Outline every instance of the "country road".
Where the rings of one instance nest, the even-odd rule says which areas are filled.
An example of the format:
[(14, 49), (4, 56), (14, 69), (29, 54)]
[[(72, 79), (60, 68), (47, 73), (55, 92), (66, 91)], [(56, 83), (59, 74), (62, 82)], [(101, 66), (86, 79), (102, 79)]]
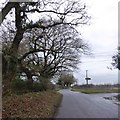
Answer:
[(107, 100), (102, 97), (108, 97), (116, 95), (114, 94), (84, 94), (79, 92), (75, 92), (68, 90), (61, 90), (59, 91), (62, 95), (63, 93), (63, 98), (57, 113), (55, 116), (55, 118), (118, 118), (118, 106), (120, 106), (116, 104), (111, 100)]

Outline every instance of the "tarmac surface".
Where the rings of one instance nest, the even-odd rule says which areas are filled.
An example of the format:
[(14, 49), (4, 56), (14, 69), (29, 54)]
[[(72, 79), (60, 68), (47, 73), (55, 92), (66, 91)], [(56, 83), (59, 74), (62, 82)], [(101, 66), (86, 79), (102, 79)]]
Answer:
[(58, 107), (57, 115), (56, 113), (55, 118), (118, 118), (118, 107), (119, 105), (117, 101), (113, 99), (109, 99), (109, 98), (113, 98), (113, 96), (117, 95), (117, 93), (99, 94), (86, 94), (78, 92), (71, 91), (67, 89), (66, 89), (58, 91), (62, 94), (63, 94), (63, 98), (59, 108)]

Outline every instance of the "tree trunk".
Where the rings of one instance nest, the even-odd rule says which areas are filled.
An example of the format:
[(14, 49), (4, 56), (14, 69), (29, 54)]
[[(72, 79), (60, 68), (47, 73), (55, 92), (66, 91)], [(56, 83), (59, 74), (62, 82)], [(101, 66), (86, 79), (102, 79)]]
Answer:
[(16, 70), (17, 60), (14, 58), (10, 56), (9, 55), (9, 59), (5, 60), (7, 61), (7, 65), (5, 65), (4, 64), (3, 69), (6, 68), (7, 68), (5, 71), (5, 73), (3, 73), (3, 82), (2, 80), (3, 88), (3, 96), (4, 94), (9, 92), (11, 87), (11, 82), (15, 77)]
[(24, 31), (22, 28), (22, 19), (20, 13), (21, 15), (20, 11), (20, 7), (19, 3), (16, 3), (15, 6), (15, 17), (16, 21), (15, 19), (16, 24), (16, 28), (17, 28), (16, 34), (11, 47), (10, 52), (9, 50), (8, 56), (6, 60), (7, 61), (7, 65), (5, 65), (4, 64), (3, 69), (6, 68), (5, 73), (3, 73), (3, 86), (4, 84), (3, 90), (3, 94), (8, 93), (6, 92), (10, 91), (11, 85), (12, 80), (14, 80), (16, 72), (18, 61), (17, 57), (18, 49), (20, 43), (23, 37)]
[(32, 74), (30, 70), (22, 65), (23, 64), (19, 64), (20, 66), (20, 72), (24, 72), (26, 75), (29, 82), (33, 83)]

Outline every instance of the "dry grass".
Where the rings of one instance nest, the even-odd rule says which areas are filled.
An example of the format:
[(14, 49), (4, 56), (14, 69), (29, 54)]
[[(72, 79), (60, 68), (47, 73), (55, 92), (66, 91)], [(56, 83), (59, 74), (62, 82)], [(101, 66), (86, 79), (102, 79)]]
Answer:
[(4, 98), (3, 99), (3, 114), (2, 112), (3, 118), (52, 118), (60, 101), (61, 97), (61, 94), (57, 92), (53, 91), (44, 91), (46, 92), (30, 93), (29, 93), (21, 95), (14, 95), (8, 96)]

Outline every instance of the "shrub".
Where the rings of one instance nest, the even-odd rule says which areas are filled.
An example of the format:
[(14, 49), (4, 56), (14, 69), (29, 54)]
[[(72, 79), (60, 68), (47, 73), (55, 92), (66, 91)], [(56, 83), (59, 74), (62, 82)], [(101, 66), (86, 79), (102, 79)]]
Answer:
[(33, 85), (32, 91), (35, 92), (42, 91), (46, 90), (46, 89), (42, 83), (34, 82)]
[(25, 81), (20, 79), (17, 79), (13, 81), (12, 84), (12, 91), (15, 93), (20, 94), (30, 92), (34, 92), (45, 91), (47, 89), (45, 85), (44, 84), (44, 83), (33, 82), (33, 83), (29, 81)]
[(26, 86), (26, 81), (24, 81), (20, 79), (15, 79), (12, 83), (12, 89), (17, 90), (21, 90), (26, 89), (27, 85)]
[(55, 85), (51, 83), (48, 83), (47, 88), (48, 89), (50, 90), (54, 90), (55, 89)]

